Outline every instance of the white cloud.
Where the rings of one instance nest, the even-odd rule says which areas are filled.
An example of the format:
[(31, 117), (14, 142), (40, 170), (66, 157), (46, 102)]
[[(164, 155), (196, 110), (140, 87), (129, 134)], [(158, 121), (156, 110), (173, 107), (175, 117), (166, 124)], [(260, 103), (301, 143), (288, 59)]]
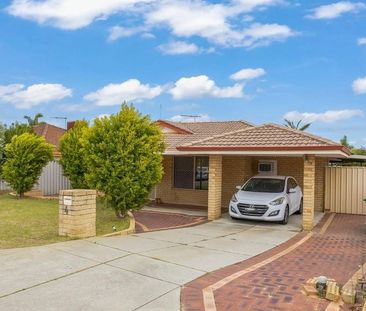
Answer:
[(109, 84), (98, 90), (94, 92), (88, 94), (84, 96), (84, 100), (95, 102), (99, 106), (107, 106), (120, 105), (124, 101), (130, 102), (131, 101), (141, 101), (145, 99), (150, 99), (154, 98), (158, 96), (162, 93), (162, 87), (160, 86), (151, 87), (149, 84), (141, 84), (139, 80), (135, 79), (130, 79), (126, 81), (119, 84)]
[(195, 54), (200, 52), (200, 48), (195, 44), (193, 43), (189, 43), (182, 41), (172, 41), (172, 42), (165, 44), (159, 45), (158, 48), (163, 54), (173, 55), (182, 54)]
[(100, 19), (107, 19), (109, 16), (120, 12), (134, 9), (136, 5), (151, 2), (151, 0), (96, 0), (92, 1), (78, 0), (46, 0), (42, 1), (30, 0), (13, 0), (7, 10), (11, 15), (34, 21), (40, 24), (48, 24), (58, 28), (72, 30), (86, 27), (94, 21)]
[(169, 91), (172, 95), (174, 99), (196, 98), (203, 97), (232, 98), (240, 98), (244, 96), (243, 91), (243, 84), (235, 84), (234, 86), (226, 87), (218, 87), (215, 82), (205, 75), (199, 75), (201, 76), (185, 77), (181, 78), (175, 82), (175, 86)]
[(262, 76), (266, 74), (266, 71), (262, 68), (258, 68), (254, 69), (250, 68), (245, 68), (236, 72), (229, 77), (233, 80), (248, 80), (257, 78)]
[(362, 117), (364, 114), (362, 110), (352, 110), (346, 109), (344, 110), (331, 110), (321, 113), (308, 112), (304, 112), (292, 111), (285, 114), (282, 118), (293, 121), (297, 121), (302, 120), (306, 123), (310, 122), (324, 122), (328, 123), (333, 122), (340, 120), (349, 119), (355, 117)]
[(146, 29), (143, 27), (127, 28), (119, 26), (114, 26), (109, 29), (109, 34), (107, 40), (111, 42), (112, 41), (118, 40), (118, 39), (132, 36), (138, 33), (140, 33), (144, 31)]
[(364, 3), (360, 2), (341, 1), (334, 3), (320, 6), (312, 10), (312, 13), (306, 16), (307, 17), (311, 19), (332, 19), (337, 18), (344, 14), (345, 13), (357, 12), (366, 7)]
[(206, 122), (211, 121), (211, 119), (208, 114), (200, 114), (198, 115), (176, 115), (170, 118), (171, 121), (178, 122)]
[(352, 87), (355, 93), (358, 94), (365, 94), (366, 92), (366, 76), (361, 78), (360, 78), (353, 81)]
[(280, 3), (280, 1), (266, 0), (255, 0), (233, 1), (231, 5), (215, 4), (199, 0), (182, 2), (176, 1), (161, 1), (160, 5), (155, 9), (146, 14), (147, 25), (151, 27), (162, 26), (167, 26), (176, 37), (187, 37), (198, 36), (206, 39), (211, 42), (222, 46), (241, 47), (253, 47), (267, 45), (275, 41), (280, 41), (286, 39), (296, 34), (287, 26), (276, 24), (263, 24), (254, 23), (249, 28), (241, 28), (231, 22), (232, 19), (239, 16), (243, 13), (252, 11), (257, 7), (266, 6)]
[(361, 37), (363, 38), (359, 38), (357, 41), (357, 44), (360, 45), (366, 45), (366, 37)]
[(72, 96), (72, 89), (67, 88), (60, 84), (36, 84), (26, 87), (22, 84), (12, 84), (10, 85), (0, 85), (0, 101), (10, 103), (16, 107), (22, 109), (26, 109), (42, 104), (63, 99), (63, 98)]
[(72, 30), (86, 27), (96, 20), (107, 19), (112, 15), (119, 14), (124, 14), (136, 21), (134, 25), (127, 27), (120, 25), (109, 29), (108, 42), (140, 33), (150, 33), (155, 27), (167, 27), (174, 36), (181, 38), (186, 38), (198, 36), (220, 46), (235, 47), (253, 47), (267, 45), (275, 41), (285, 40), (295, 34), (288, 26), (275, 24), (253, 24), (248, 27), (248, 23), (253, 22), (253, 18), (247, 14), (257, 9), (262, 9), (269, 6), (278, 5), (286, 2), (282, 0), (232, 0), (225, 2), (213, 3), (206, 0), (115, 0), (99, 0), (89, 1), (85, 6), (85, 0), (13, 0), (7, 8), (7, 12), (14, 16), (34, 21), (40, 24), (47, 24), (58, 28)]

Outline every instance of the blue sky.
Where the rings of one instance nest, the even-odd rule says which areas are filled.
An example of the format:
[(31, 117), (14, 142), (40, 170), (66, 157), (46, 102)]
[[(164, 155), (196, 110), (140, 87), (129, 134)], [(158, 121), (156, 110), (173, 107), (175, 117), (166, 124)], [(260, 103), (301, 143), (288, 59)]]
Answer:
[(366, 145), (366, 3), (362, 1), (296, 1), (274, 0), (188, 1), (166, 0), (96, 0), (91, 2), (84, 0), (16, 0), (0, 2), (0, 122), (9, 123), (40, 111), (48, 122), (63, 125), (62, 121), (50, 117), (66, 117), (71, 120), (83, 118), (89, 120), (101, 115), (117, 112), (123, 99), (131, 102), (143, 113), (149, 114), (154, 119), (185, 120), (181, 115), (200, 115), (200, 120), (226, 120), (243, 119), (257, 124), (269, 122), (282, 123), (284, 116), (294, 120), (302, 119), (313, 122), (309, 131), (336, 140), (346, 134), (355, 145)]

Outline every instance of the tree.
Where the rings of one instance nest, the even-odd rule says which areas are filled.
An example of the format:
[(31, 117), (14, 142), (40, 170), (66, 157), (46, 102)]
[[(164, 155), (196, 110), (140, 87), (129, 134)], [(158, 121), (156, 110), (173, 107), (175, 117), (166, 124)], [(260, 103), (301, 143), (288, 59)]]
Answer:
[(6, 159), (3, 168), (2, 177), (17, 193), (20, 197), (23, 197), (25, 192), (30, 191), (40, 176), (43, 168), (47, 163), (53, 159), (53, 151), (54, 147), (46, 142), (44, 138), (31, 133), (24, 133), (24, 134), (13, 136), (11, 143), (6, 145), (5, 150)]
[(304, 120), (299, 120), (295, 125), (294, 121), (291, 121), (287, 119), (284, 119), (285, 123), (284, 125), (289, 128), (295, 129), (297, 130), (304, 131), (310, 127), (311, 123), (307, 123), (303, 125), (301, 124), (303, 121)]
[(37, 113), (33, 118), (29, 116), (24, 116), (24, 117), (27, 121), (29, 126), (32, 127), (35, 125), (42, 124), (45, 122), (39, 122), (39, 119), (44, 117), (42, 113)]
[(5, 161), (6, 157), (5, 152), (5, 146), (11, 142), (12, 138), (16, 135), (20, 135), (24, 133), (28, 133), (32, 132), (32, 130), (27, 124), (23, 124), (18, 122), (14, 122), (16, 123), (12, 123), (8, 128), (6, 125), (1, 125), (0, 132), (2, 132), (2, 138), (0, 137), (2, 141), (2, 148), (0, 145), (0, 176), (2, 171), (2, 166)]
[(84, 147), (85, 141), (85, 135), (88, 130), (88, 123), (85, 121), (76, 121), (72, 129), (68, 130), (62, 137), (60, 141), (60, 147), (61, 155), (60, 164), (62, 165), (64, 174), (66, 176), (70, 179), (71, 184), (73, 188), (79, 189), (88, 188), (87, 183), (85, 177), (86, 172), (85, 153)]
[(142, 116), (131, 106), (123, 104), (120, 112), (114, 115), (97, 119), (88, 132), (85, 146), (86, 160), (88, 169), (87, 178), (90, 186), (103, 192), (108, 205), (115, 209), (117, 217), (124, 217), (128, 209), (140, 209), (146, 202), (149, 194), (153, 188), (161, 179), (163, 171), (162, 164), (162, 154), (165, 148), (161, 131), (157, 124), (151, 121), (148, 116)]
[(348, 142), (348, 138), (345, 134), (340, 140), (340, 143), (344, 146), (351, 150), (351, 149), (355, 148)]

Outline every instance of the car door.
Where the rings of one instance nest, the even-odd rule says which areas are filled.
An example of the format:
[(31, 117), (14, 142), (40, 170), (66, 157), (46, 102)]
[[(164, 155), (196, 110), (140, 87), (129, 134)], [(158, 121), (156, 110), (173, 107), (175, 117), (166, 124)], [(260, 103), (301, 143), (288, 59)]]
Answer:
[(298, 206), (298, 201), (299, 191), (298, 186), (296, 182), (293, 178), (288, 178), (287, 183), (287, 193), (290, 211), (290, 214), (294, 213), (297, 210)]

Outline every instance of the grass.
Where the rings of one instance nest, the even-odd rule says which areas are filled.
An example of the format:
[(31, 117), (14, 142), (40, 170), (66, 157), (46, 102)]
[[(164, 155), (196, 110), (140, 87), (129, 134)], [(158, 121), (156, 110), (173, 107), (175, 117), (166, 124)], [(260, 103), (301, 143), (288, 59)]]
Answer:
[[(71, 240), (71, 238), (58, 236), (58, 200), (46, 200), (30, 198), (19, 199), (7, 194), (0, 195), (0, 249), (23, 247), (42, 245)], [(128, 228), (129, 224), (129, 219), (118, 220), (116, 217), (113, 210), (105, 207), (103, 203), (98, 201), (97, 204), (97, 216), (96, 225), (97, 235), (102, 235), (114, 232), (112, 228), (115, 224), (117, 231)]]

